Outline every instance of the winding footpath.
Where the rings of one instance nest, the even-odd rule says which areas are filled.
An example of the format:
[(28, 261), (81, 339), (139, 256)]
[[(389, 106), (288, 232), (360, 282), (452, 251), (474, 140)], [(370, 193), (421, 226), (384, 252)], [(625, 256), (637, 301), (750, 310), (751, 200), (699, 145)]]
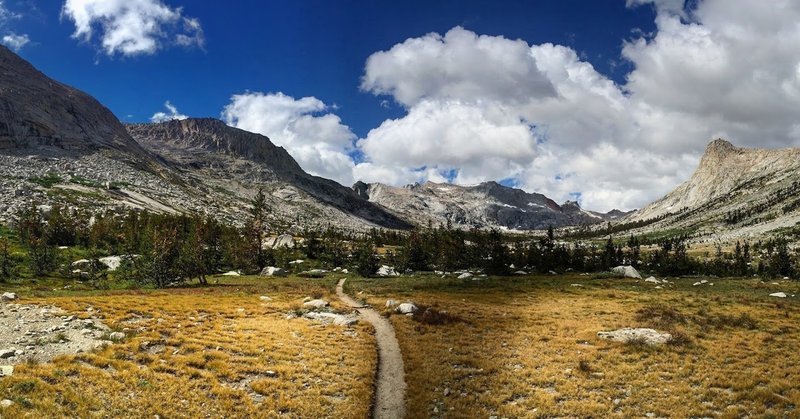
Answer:
[(343, 288), (346, 279), (341, 279), (337, 285), (336, 292), (341, 301), (351, 307), (356, 308), (362, 318), (372, 324), (375, 330), (378, 349), (378, 365), (376, 391), (372, 417), (376, 419), (402, 419), (405, 414), (405, 399), (406, 385), (404, 377), (404, 366), (401, 351), (391, 323), (376, 311), (359, 303), (344, 293)]

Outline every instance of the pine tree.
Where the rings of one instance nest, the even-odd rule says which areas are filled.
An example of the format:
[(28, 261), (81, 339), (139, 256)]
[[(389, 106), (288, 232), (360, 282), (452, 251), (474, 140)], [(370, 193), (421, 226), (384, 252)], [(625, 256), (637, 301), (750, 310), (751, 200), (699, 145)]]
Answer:
[(379, 267), (379, 261), (377, 256), (374, 252), (374, 244), (370, 241), (365, 241), (354, 248), (353, 256), (354, 260), (353, 261), (356, 268), (356, 272), (363, 277), (370, 277), (374, 275)]
[(258, 270), (269, 264), (268, 255), (263, 246), (268, 230), (268, 224), (267, 217), (269, 210), (263, 190), (259, 188), (259, 191), (251, 202), (250, 217), (246, 234), (250, 242), (250, 255), (255, 255), (255, 264)]
[(404, 247), (403, 260), (403, 267), (416, 271), (428, 270), (428, 264), (427, 257), (420, 234), (416, 231), (412, 231), (409, 235)]

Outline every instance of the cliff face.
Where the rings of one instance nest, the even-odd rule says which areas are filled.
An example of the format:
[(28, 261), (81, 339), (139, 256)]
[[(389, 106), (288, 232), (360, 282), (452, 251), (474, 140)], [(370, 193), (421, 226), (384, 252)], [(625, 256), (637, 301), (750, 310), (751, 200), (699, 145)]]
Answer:
[(126, 126), (127, 130), (138, 142), (154, 152), (170, 155), (181, 154), (194, 155), (194, 159), (201, 158), (203, 153), (217, 153), (245, 159), (266, 165), (277, 174), (294, 175), (304, 173), (301, 168), (285, 149), (274, 145), (267, 137), (228, 126), (220, 120), (209, 118), (190, 118), (183, 120), (174, 120), (156, 124), (131, 124)]
[(78, 90), (51, 79), (35, 69), (32, 65), (3, 46), (0, 46), (0, 150), (10, 151), (49, 148), (71, 152), (90, 152), (103, 149), (120, 151), (124, 156), (141, 162), (151, 160), (143, 148), (132, 139), (123, 126), (111, 112), (92, 97)]

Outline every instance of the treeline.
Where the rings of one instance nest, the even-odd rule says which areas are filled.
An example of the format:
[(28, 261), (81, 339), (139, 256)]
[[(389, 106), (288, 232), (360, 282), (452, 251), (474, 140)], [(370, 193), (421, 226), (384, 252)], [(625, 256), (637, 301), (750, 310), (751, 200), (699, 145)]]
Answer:
[[(715, 254), (690, 257), (687, 236), (660, 239), (654, 249), (646, 246), (651, 243), (635, 236), (619, 239), (609, 238), (601, 244), (558, 240), (551, 227), (543, 237), (502, 234), (499, 230), (459, 230), (447, 225), (405, 232), (374, 229), (363, 235), (334, 229), (299, 232), (303, 239), (295, 248), (268, 248), (263, 245), (268, 236), (278, 233), (268, 222), (270, 210), (266, 204), (264, 195), (259, 193), (252, 202), (248, 219), (243, 228), (223, 225), (212, 218), (186, 215), (157, 214), (133, 210), (122, 213), (109, 212), (97, 214), (54, 206), (47, 211), (32, 204), (19, 212), (14, 231), (0, 230), (0, 281), (13, 277), (77, 276), (98, 286), (106, 286), (110, 274), (98, 260), (103, 256), (120, 255), (121, 265), (110, 277), (142, 286), (164, 287), (194, 279), (206, 285), (208, 276), (231, 270), (254, 275), (267, 266), (289, 268), (292, 260), (305, 259), (303, 266), (324, 268), (347, 267), (364, 276), (372, 276), (383, 263), (401, 271), (443, 271), (472, 270), (494, 275), (507, 275), (519, 270), (527, 273), (602, 272), (619, 265), (631, 265), (643, 271), (663, 276), (693, 275), (795, 277), (798, 262), (785, 237), (755, 243), (741, 242), (730, 253), (717, 246)], [(78, 259), (86, 259), (76, 274), (72, 263)]]

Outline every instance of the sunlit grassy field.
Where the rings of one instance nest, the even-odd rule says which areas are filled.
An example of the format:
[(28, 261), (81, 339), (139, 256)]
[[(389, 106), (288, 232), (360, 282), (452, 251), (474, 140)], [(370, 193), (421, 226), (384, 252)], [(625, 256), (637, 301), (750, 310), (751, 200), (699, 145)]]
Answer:
[[(800, 294), (800, 283), (787, 281), (761, 283), (755, 279), (709, 279), (715, 285), (691, 286), (697, 279), (679, 279), (659, 290), (653, 284), (627, 279), (597, 279), (578, 275), (487, 279), (479, 281), (432, 277), (351, 280), (345, 289), (382, 308), (387, 298), (413, 302), (447, 311), (451, 320), (443, 324), (426, 324), (402, 315), (391, 315), (403, 353), (408, 383), (408, 417), (708, 417), (800, 417), (800, 305), (797, 298), (782, 299), (767, 296), (774, 291)], [(660, 347), (612, 342), (597, 338), (596, 332), (623, 327), (649, 327), (671, 331), (680, 339)]]
[[(0, 398), (15, 401), (14, 405), (0, 412), (1, 417), (159, 417), (163, 418), (240, 417), (368, 417), (376, 362), (375, 343), (371, 327), (363, 321), (351, 328), (320, 324), (304, 319), (286, 319), (287, 313), (300, 308), (304, 297), (324, 298), (331, 302), (333, 309), (346, 311), (333, 294), (334, 280), (282, 279), (222, 278), (221, 284), (207, 288), (188, 288), (157, 291), (52, 291), (48, 286), (19, 286), (23, 304), (52, 304), (80, 317), (89, 317), (89, 309), (115, 330), (127, 332), (128, 338), (95, 352), (60, 357), (48, 363), (29, 362), (18, 366), (13, 376), (0, 379)], [(261, 295), (272, 297), (272, 301), (261, 301)]]

